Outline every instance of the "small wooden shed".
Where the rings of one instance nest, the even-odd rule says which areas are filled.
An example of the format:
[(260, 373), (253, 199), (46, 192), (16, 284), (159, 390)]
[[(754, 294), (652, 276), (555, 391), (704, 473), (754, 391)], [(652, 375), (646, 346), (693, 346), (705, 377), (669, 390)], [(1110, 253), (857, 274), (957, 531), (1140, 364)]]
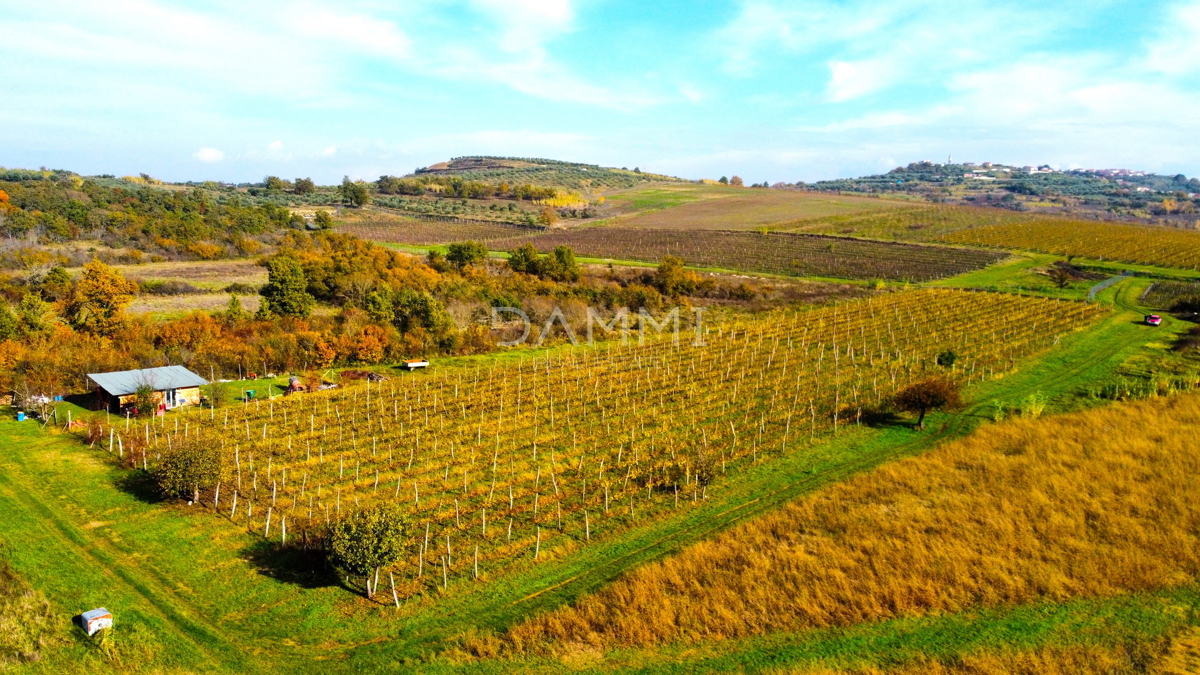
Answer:
[(87, 375), (95, 384), (97, 409), (107, 408), (119, 414), (124, 406), (135, 403), (138, 389), (147, 385), (154, 391), (153, 398), (155, 405), (171, 409), (184, 405), (199, 405), (201, 396), (200, 387), (209, 383), (183, 366), (168, 366), (156, 368), (93, 374)]
[(111, 629), (113, 625), (113, 616), (111, 612), (103, 607), (85, 612), (80, 615), (80, 625), (87, 635), (91, 636), (103, 629)]

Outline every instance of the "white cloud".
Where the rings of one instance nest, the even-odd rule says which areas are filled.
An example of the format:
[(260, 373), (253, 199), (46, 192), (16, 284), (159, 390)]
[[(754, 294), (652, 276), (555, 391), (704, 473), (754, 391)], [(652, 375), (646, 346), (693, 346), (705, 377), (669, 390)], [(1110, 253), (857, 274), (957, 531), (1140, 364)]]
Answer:
[(222, 161), (225, 156), (221, 150), (209, 147), (203, 147), (193, 154), (193, 157), (198, 160), (205, 163), (214, 163)]
[(325, 148), (320, 154), (321, 156), (326, 157), (331, 157), (337, 153), (337, 147), (332, 145)]
[(830, 64), (831, 73), (828, 88), (828, 97), (835, 102), (841, 102), (851, 100), (885, 87), (894, 80), (894, 69), (891, 61), (884, 59), (871, 59), (857, 62), (843, 61), (836, 61)]
[(1175, 7), (1159, 36), (1151, 42), (1147, 63), (1151, 70), (1172, 74), (1180, 74), (1194, 72), (1200, 69), (1200, 1)]
[(472, 4), (480, 11), (490, 16), (503, 30), (499, 43), (501, 48), (510, 53), (526, 52), (540, 49), (542, 44), (560, 33), (570, 31), (574, 17), (574, 12), (570, 0), (473, 0)]
[(267, 145), (268, 150), (273, 151), (278, 151), (282, 149), (283, 145), (282, 141), (277, 140), (272, 142)]
[(411, 57), (411, 39), (392, 21), (364, 14), (350, 14), (340, 8), (327, 10), (310, 6), (300, 6), (288, 23), (297, 33), (306, 37), (339, 44), (352, 50), (395, 59), (407, 59)]

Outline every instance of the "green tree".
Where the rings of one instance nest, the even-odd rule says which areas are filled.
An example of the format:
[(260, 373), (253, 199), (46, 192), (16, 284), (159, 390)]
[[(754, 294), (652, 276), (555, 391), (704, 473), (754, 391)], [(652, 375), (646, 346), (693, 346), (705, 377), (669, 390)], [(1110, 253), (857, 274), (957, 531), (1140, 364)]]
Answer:
[(308, 317), (311, 313), (315, 300), (307, 291), (307, 283), (304, 271), (301, 265), (295, 258), (285, 255), (278, 255), (268, 259), (268, 283), (261, 289), (262, 303), (261, 312), (268, 316), (273, 315), (299, 317)]
[(198, 501), (201, 490), (213, 489), (226, 479), (228, 471), (219, 445), (193, 437), (188, 439), (178, 438), (167, 451), (163, 452), (150, 475), (162, 494), (170, 498), (189, 498), (193, 501)]
[(318, 228), (324, 230), (331, 229), (333, 225), (333, 220), (331, 215), (327, 210), (321, 209), (316, 211), (314, 221)]
[(294, 181), (294, 193), (300, 195), (310, 194), (315, 192), (315, 184), (311, 178), (296, 178)]
[(70, 296), (73, 284), (73, 280), (70, 274), (64, 267), (56, 266), (47, 273), (38, 286), (39, 291), (44, 299), (51, 302), (63, 300)]
[(406, 288), (395, 293), (393, 297), (394, 324), (403, 332), (412, 333), (425, 332), (431, 345), (442, 351), (450, 351), (456, 346), (458, 339), (457, 328), (452, 318), (447, 311), (445, 305), (428, 293)]
[(236, 323), (244, 320), (247, 316), (239, 297), (235, 294), (231, 294), (229, 302), (223, 316), (227, 323)]
[(155, 393), (157, 392), (152, 385), (148, 383), (143, 383), (138, 385), (134, 392), (135, 400), (135, 407), (137, 408), (139, 417), (152, 417), (157, 406)]
[(132, 302), (136, 284), (127, 280), (117, 271), (100, 261), (95, 260), (85, 265), (83, 274), (74, 288), (70, 298), (65, 302), (64, 315), (70, 325), (78, 330), (98, 335), (110, 335), (122, 325), (125, 319), (124, 310)]
[(539, 259), (539, 255), (537, 250), (532, 243), (527, 243), (512, 251), (511, 251), (507, 262), (508, 266), (515, 272), (519, 272), (536, 275), (539, 271), (538, 267)]
[(391, 324), (395, 319), (395, 311), (390, 291), (386, 290), (377, 290), (368, 294), (364, 301), (364, 308), (370, 318), (377, 323), (382, 323)]
[(208, 405), (212, 408), (222, 407), (228, 402), (232, 390), (228, 382), (213, 381), (201, 388), (205, 395)]
[(398, 561), (404, 553), (404, 540), (410, 536), (413, 528), (410, 516), (395, 505), (383, 504), (356, 511), (334, 522), (331, 528), (328, 541), (328, 556), (331, 564), (346, 575), (364, 578), (367, 598), (373, 597), (375, 589), (372, 579), (380, 569)]
[(915, 413), (919, 415), (916, 425), (918, 429), (924, 429), (924, 420), (928, 411), (939, 410), (952, 410), (960, 408), (962, 404), (960, 383), (942, 376), (933, 376), (909, 385), (896, 394), (893, 400), (894, 405), (901, 411)]
[(476, 265), (487, 259), (487, 248), (483, 243), (475, 241), (463, 242), (451, 243), (448, 248), (446, 259), (458, 269), (461, 270), (469, 265)]
[(673, 296), (686, 291), (685, 287), (688, 279), (682, 258), (668, 255), (663, 257), (654, 274), (654, 283), (658, 290), (665, 295)]
[(53, 316), (50, 305), (34, 293), (27, 293), (17, 306), (18, 329), (21, 335), (28, 336), (40, 335), (48, 331), (53, 322)]
[(284, 191), (289, 190), (292, 186), (287, 181), (275, 176), (268, 176), (264, 178), (263, 185), (270, 190), (275, 190)]
[(947, 350), (937, 355), (936, 363), (940, 366), (948, 368), (952, 367), (956, 362), (958, 357), (957, 353), (952, 350)]
[(19, 328), (18, 319), (6, 305), (0, 305), (0, 341), (15, 339), (19, 334)]
[(727, 177), (723, 176), (717, 181), (720, 183), (726, 185), (729, 183), (729, 179)]
[(370, 193), (365, 183), (360, 182), (351, 181), (349, 177), (345, 176), (339, 190), (343, 202), (355, 207), (360, 207), (370, 202)]
[(541, 275), (558, 281), (577, 281), (580, 276), (579, 267), (572, 249), (565, 245), (556, 246), (552, 253), (539, 261)]
[(442, 273), (448, 272), (451, 268), (451, 266), (442, 253), (432, 249), (427, 252), (426, 260), (426, 264), (437, 272)]

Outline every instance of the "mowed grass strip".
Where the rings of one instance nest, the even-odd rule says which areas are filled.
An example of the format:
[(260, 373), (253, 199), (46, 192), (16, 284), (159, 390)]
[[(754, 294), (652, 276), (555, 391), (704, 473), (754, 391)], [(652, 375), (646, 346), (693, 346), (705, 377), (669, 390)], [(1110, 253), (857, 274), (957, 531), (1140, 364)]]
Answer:
[(544, 252), (560, 245), (570, 246), (578, 254), (586, 257), (656, 261), (667, 255), (682, 257), (689, 265), (776, 274), (853, 279), (879, 279), (903, 281), (924, 281), (952, 276), (981, 268), (1006, 257), (998, 252), (947, 247), (870, 241), (813, 235), (722, 231), (681, 231), (599, 227), (551, 232), (538, 236), (495, 241), (489, 245), (496, 249), (513, 249), (528, 241)]
[(1039, 420), (1024, 419), (983, 427), (969, 437), (839, 484), (667, 560), (638, 570), (609, 588), (510, 630), (506, 640), (518, 651), (537, 650), (550, 643), (584, 643), (607, 647), (710, 640), (806, 629), (1038, 601), (1061, 601), (1080, 596), (1110, 596), (1195, 583), (1200, 569), (1200, 505), (1192, 498), (1200, 460), (1193, 438), (1200, 419), (1200, 396), (1149, 400)]
[(1154, 265), (1195, 270), (1200, 268), (1200, 232), (1160, 227), (1131, 225), (1116, 223), (1054, 219), (1033, 219), (1027, 222), (1006, 224), (955, 231), (942, 236), (940, 240), (948, 243), (1032, 250), (1061, 255), (1079, 256), (1097, 260)]

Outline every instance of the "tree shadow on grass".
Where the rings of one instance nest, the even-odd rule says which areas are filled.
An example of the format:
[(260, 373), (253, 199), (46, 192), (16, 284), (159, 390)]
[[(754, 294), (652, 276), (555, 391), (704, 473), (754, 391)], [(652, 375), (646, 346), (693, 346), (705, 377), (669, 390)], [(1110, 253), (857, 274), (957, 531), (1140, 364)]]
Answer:
[(878, 429), (905, 426), (912, 426), (912, 423), (894, 412), (887, 410), (864, 410), (861, 419), (862, 424), (872, 428)]
[(115, 486), (120, 490), (146, 504), (160, 504), (168, 500), (162, 494), (158, 486), (150, 474), (141, 470), (132, 470), (124, 473), (114, 481)]
[(341, 579), (328, 563), (322, 551), (314, 549), (306, 549), (294, 546), (281, 546), (273, 542), (259, 541), (241, 552), (242, 557), (248, 562), (262, 575), (282, 582), (299, 586), (306, 589), (324, 588), (342, 585)]

